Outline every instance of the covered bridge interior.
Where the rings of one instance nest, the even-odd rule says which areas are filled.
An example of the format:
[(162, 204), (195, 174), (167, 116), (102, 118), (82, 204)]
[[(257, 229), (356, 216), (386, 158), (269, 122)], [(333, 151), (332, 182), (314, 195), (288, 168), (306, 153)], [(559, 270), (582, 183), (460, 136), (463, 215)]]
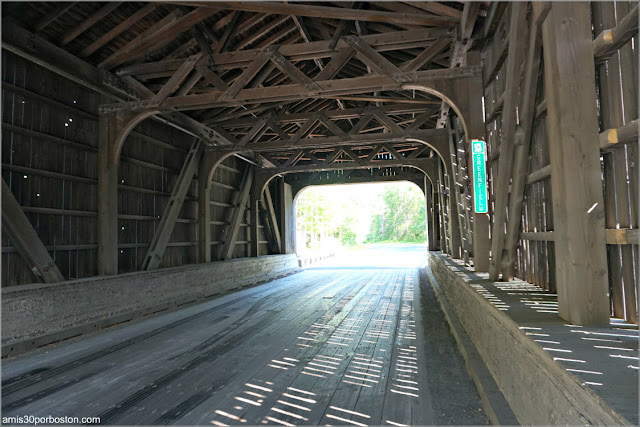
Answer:
[[(440, 308), (461, 363), (455, 365), (477, 389), (479, 410), (494, 424), (638, 424), (638, 6), (636, 2), (163, 2), (2, 2), (2, 294), (3, 416), (21, 413), (100, 416), (104, 424), (480, 424), (461, 407), (446, 415), (444, 400), (453, 399), (435, 386), (447, 368), (424, 360), (436, 327), (427, 306)], [(425, 195), (428, 243), (425, 266), (367, 273), (352, 284), (344, 271), (300, 271), (295, 253), (294, 199), (301, 189), (313, 185), (403, 180), (419, 184)], [(344, 360), (374, 369), (355, 377), (339, 370)], [(270, 371), (246, 353), (271, 354)], [(273, 339), (274, 351), (266, 341), (286, 324), (292, 335)], [(256, 370), (242, 381), (237, 362)], [(481, 141), (487, 155), (474, 158), (474, 141)], [(378, 329), (356, 335), (359, 321)], [(211, 370), (232, 375), (204, 381)], [(235, 406), (226, 401), (249, 386)], [(184, 321), (195, 336), (180, 335)], [(157, 359), (165, 345), (172, 357)], [(171, 328), (173, 336), (151, 341)]]

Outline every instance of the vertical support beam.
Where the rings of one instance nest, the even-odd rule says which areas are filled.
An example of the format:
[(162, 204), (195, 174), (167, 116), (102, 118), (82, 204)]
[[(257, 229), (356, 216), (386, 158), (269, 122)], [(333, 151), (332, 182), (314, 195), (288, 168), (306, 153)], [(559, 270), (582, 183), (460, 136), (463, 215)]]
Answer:
[[(512, 184), (509, 202), (509, 215), (505, 240), (505, 259), (503, 259), (503, 274), (508, 281), (514, 277), (518, 242), (519, 241), (521, 218), (525, 188), (528, 174), (529, 156), (531, 139), (536, 105), (535, 104), (538, 85), (540, 65), (542, 53), (541, 28), (541, 23), (531, 18), (527, 56), (523, 86), (520, 119), (520, 127), (516, 130), (514, 138), (514, 160)], [(538, 2), (532, 5), (537, 10)]]
[(458, 227), (460, 238), (462, 257), (466, 265), (469, 263), (469, 256), (470, 248), (468, 236), (467, 224), (465, 216), (465, 210), (462, 196), (460, 192), (461, 186), (464, 185), (461, 179), (460, 165), (458, 163), (457, 151), (454, 134), (452, 129), (450, 116), (446, 122), (446, 127), (448, 131), (451, 171), (451, 181), (449, 181), (450, 197), (451, 204), (456, 206)]
[(249, 164), (246, 167), (239, 190), (234, 196), (232, 209), (230, 219), (230, 224), (225, 235), (224, 243), (221, 249), (220, 259), (227, 260), (232, 258), (237, 236), (248, 201), (254, 177), (254, 167)]
[(286, 254), (291, 254), (295, 253), (295, 246), (294, 242), (295, 234), (295, 229), (293, 215), (293, 202), (292, 189), (290, 184), (286, 183), (284, 177), (278, 179), (279, 193), (279, 203), (278, 207), (280, 215), (279, 216), (280, 221), (279, 228), (281, 235), (281, 239), (282, 249), (281, 253)]
[(220, 158), (222, 156), (216, 152), (206, 151), (202, 155), (198, 169), (198, 259), (200, 263), (207, 263), (212, 261), (211, 256), (211, 185), (212, 169)]
[(427, 228), (428, 250), (433, 251), (437, 250), (436, 238), (435, 225), (435, 212), (433, 204), (433, 196), (434, 190), (430, 181), (425, 174), (424, 181), (425, 207), (425, 211)]
[(450, 254), (450, 243), (447, 206), (445, 202), (446, 198), (443, 174), (442, 173), (442, 166), (440, 162), (438, 162), (438, 186), (439, 190), (438, 192), (439, 198), (438, 205), (440, 213), (441, 245), (441, 249), (443, 253)]
[(495, 204), (494, 202), (490, 266), (489, 275), (491, 280), (497, 280), (501, 270), (504, 245), (506, 211), (508, 199), (508, 188), (512, 170), (514, 135), (516, 124), (516, 111), (519, 88), (521, 59), (524, 48), (523, 30), (528, 3), (522, 2), (512, 2), (510, 6), (511, 11), (508, 41), (508, 52), (506, 68), (506, 77), (504, 97), (503, 118), (502, 122), (504, 131), (501, 138), (500, 149), (500, 155), (498, 163), (498, 175), (494, 183)]
[(260, 248), (260, 206), (262, 184), (263, 184), (261, 180), (254, 180), (250, 194), (250, 204), (249, 211), (250, 215), (249, 222), (250, 239), (249, 252), (249, 256), (256, 257), (260, 256), (261, 253)]
[(453, 259), (460, 259), (462, 256), (462, 239), (461, 241), (462, 234), (459, 223), (460, 221), (459, 209), (456, 200), (455, 194), (451, 194), (457, 189), (452, 188), (452, 175), (448, 174), (444, 174), (444, 179), (446, 191), (448, 194), (448, 204), (449, 212), (448, 219), (450, 242), (450, 254)]
[(438, 203), (439, 197), (438, 189), (436, 180), (432, 184), (431, 196), (433, 216), (432, 217), (432, 227), (434, 235), (433, 247), (429, 250), (436, 250), (434, 251), (442, 250), (441, 239), (441, 225), (439, 207)]
[(185, 161), (178, 178), (155, 234), (151, 242), (146, 255), (142, 264), (142, 270), (153, 270), (159, 267), (161, 263), (163, 255), (181, 209), (185, 198), (191, 184), (204, 150), (204, 143), (198, 138), (193, 144), (186, 156)]
[(281, 254), (282, 252), (282, 246), (278, 223), (276, 219), (275, 211), (269, 185), (265, 186), (264, 196), (261, 201), (260, 200), (264, 226), (268, 226), (269, 234), (269, 240), (270, 248), (272, 253)]
[(38, 276), (46, 283), (53, 283), (63, 281), (64, 278), (17, 201), (13, 195), (7, 183), (2, 178), (2, 221), (3, 229), (10, 238), (13, 244), (34, 273)]
[(118, 273), (118, 162), (113, 153), (113, 147), (117, 132), (117, 127), (113, 124), (114, 119), (112, 114), (100, 114), (99, 118), (98, 153), (97, 159), (98, 163), (98, 213), (97, 222), (98, 228), (97, 265), (98, 275), (114, 275)]
[[(127, 110), (122, 110), (115, 112), (106, 112), (100, 109), (99, 116), (98, 154), (97, 158), (98, 166), (98, 207), (97, 264), (98, 275), (113, 275), (118, 273), (118, 168), (120, 153), (127, 136), (136, 125), (146, 118), (159, 112), (155, 110), (151, 110), (135, 112)], [(106, 103), (110, 102), (110, 98), (104, 97), (101, 102)]]
[(590, 6), (588, 2), (558, 2), (553, 4), (542, 27), (546, 99), (548, 112), (547, 117), (550, 154), (556, 261), (556, 274), (558, 287), (559, 316), (571, 323), (583, 325), (609, 324), (609, 307), (603, 194), (602, 189), (595, 86), (595, 69), (593, 56)]
[[(467, 95), (468, 102), (467, 106), (466, 123), (467, 130), (465, 149), (467, 155), (466, 162), (468, 165), (472, 163), (471, 159), (472, 153), (470, 149), (471, 141), (475, 139), (486, 141), (486, 129), (483, 116), (482, 98), (483, 96), (483, 82), (478, 79), (466, 79)], [(472, 212), (473, 217), (472, 232), (473, 257), (474, 269), (477, 272), (489, 272), (489, 256), (491, 244), (489, 237), (490, 219), (488, 214), (477, 213)], [(480, 53), (476, 51), (468, 51), (465, 60), (467, 66), (480, 65)], [(470, 199), (475, 201), (474, 187), (475, 186), (471, 185)]]

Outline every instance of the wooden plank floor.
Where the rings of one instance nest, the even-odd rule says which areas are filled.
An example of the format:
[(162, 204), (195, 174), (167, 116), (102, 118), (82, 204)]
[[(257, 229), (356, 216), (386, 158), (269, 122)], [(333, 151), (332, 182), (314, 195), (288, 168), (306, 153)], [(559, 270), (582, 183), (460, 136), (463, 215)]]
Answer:
[(2, 405), (3, 415), (99, 416), (103, 424), (256, 425), (368, 425), (487, 424), (477, 394), (429, 286), (420, 286), (418, 269), (341, 269), (310, 270), (207, 302), (115, 328), (44, 349), (3, 363)]

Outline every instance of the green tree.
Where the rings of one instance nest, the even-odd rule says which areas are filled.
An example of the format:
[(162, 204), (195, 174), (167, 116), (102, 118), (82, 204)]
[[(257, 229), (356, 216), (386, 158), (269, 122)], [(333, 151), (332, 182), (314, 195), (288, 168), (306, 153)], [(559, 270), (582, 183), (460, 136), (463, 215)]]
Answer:
[(357, 244), (356, 239), (355, 225), (356, 221), (354, 218), (347, 216), (342, 223), (339, 228), (339, 236), (337, 236), (343, 246), (354, 246)]
[(383, 204), (382, 212), (373, 216), (367, 241), (374, 242), (384, 241), (403, 242), (424, 242), (426, 238), (425, 209), (424, 197), (421, 191), (414, 186), (407, 184), (386, 188), (382, 196)]

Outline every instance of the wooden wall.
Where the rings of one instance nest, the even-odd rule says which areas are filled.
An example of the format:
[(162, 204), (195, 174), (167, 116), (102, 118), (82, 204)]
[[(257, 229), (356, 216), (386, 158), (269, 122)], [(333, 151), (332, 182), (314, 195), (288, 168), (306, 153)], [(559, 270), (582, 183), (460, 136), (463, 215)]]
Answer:
[[(5, 51), (2, 55), (2, 175), (66, 280), (97, 275), (97, 179), (98, 107), (101, 102), (100, 95)], [(139, 270), (194, 138), (174, 128), (148, 118), (138, 125), (125, 141), (120, 160), (118, 201), (119, 209), (118, 264), (119, 274)], [(161, 266), (168, 267), (197, 262), (198, 228), (197, 179), (194, 178), (165, 252)], [(231, 156), (214, 172), (212, 190), (212, 237), (215, 259), (229, 215), (233, 193), (237, 188), (238, 173), (244, 162)], [(21, 258), (7, 236), (2, 234), (2, 287), (37, 282), (37, 278)], [(234, 250), (234, 257), (248, 256), (248, 212)], [(262, 254), (266, 253), (266, 246), (263, 242)]]
[[(616, 129), (638, 119), (638, 39), (637, 35), (624, 44), (620, 49), (607, 59), (596, 57), (596, 74), (598, 89), (599, 113), (599, 128), (600, 132)], [(635, 141), (628, 144), (617, 144), (602, 151), (602, 161), (605, 207), (605, 222), (608, 230), (617, 230), (638, 229), (638, 141), (636, 136)], [(611, 238), (607, 238), (607, 250), (612, 316), (625, 319), (637, 323), (636, 293), (638, 288), (638, 249), (637, 238), (634, 244), (612, 244)], [(592, 14), (595, 39), (603, 30), (615, 28), (638, 2), (592, 2)], [(617, 231), (607, 233), (613, 237)], [(635, 20), (637, 25), (637, 10)]]
[[(637, 323), (638, 257), (637, 231), (638, 225), (638, 180), (637, 130), (632, 142), (612, 145), (602, 150), (602, 188), (605, 204), (609, 280), (612, 316)], [(552, 292), (556, 292), (555, 261), (558, 256), (554, 249), (552, 194), (546, 112), (544, 73), (543, 63), (540, 70), (535, 104), (536, 108), (531, 140), (528, 175), (520, 224), (520, 238), (517, 251), (516, 276)], [(599, 127), (602, 142), (608, 129), (620, 128), (638, 119), (637, 91), (638, 71), (638, 52), (637, 34), (607, 59), (596, 57), (596, 88), (599, 112)], [(508, 44), (507, 37), (511, 7), (508, 7), (496, 31), (483, 50), (485, 78), (485, 108), (490, 199), (490, 214), (494, 207), (496, 192), (504, 190), (495, 186), (498, 170), (501, 140), (504, 136), (502, 120), (505, 88)], [(614, 28), (637, 3), (633, 2), (592, 2), (593, 36), (595, 40), (603, 30)], [(527, 32), (533, 15), (530, 6), (527, 23), (521, 30)], [(522, 109), (523, 98), (520, 92), (517, 106)], [(524, 79), (524, 62), (519, 76)]]

